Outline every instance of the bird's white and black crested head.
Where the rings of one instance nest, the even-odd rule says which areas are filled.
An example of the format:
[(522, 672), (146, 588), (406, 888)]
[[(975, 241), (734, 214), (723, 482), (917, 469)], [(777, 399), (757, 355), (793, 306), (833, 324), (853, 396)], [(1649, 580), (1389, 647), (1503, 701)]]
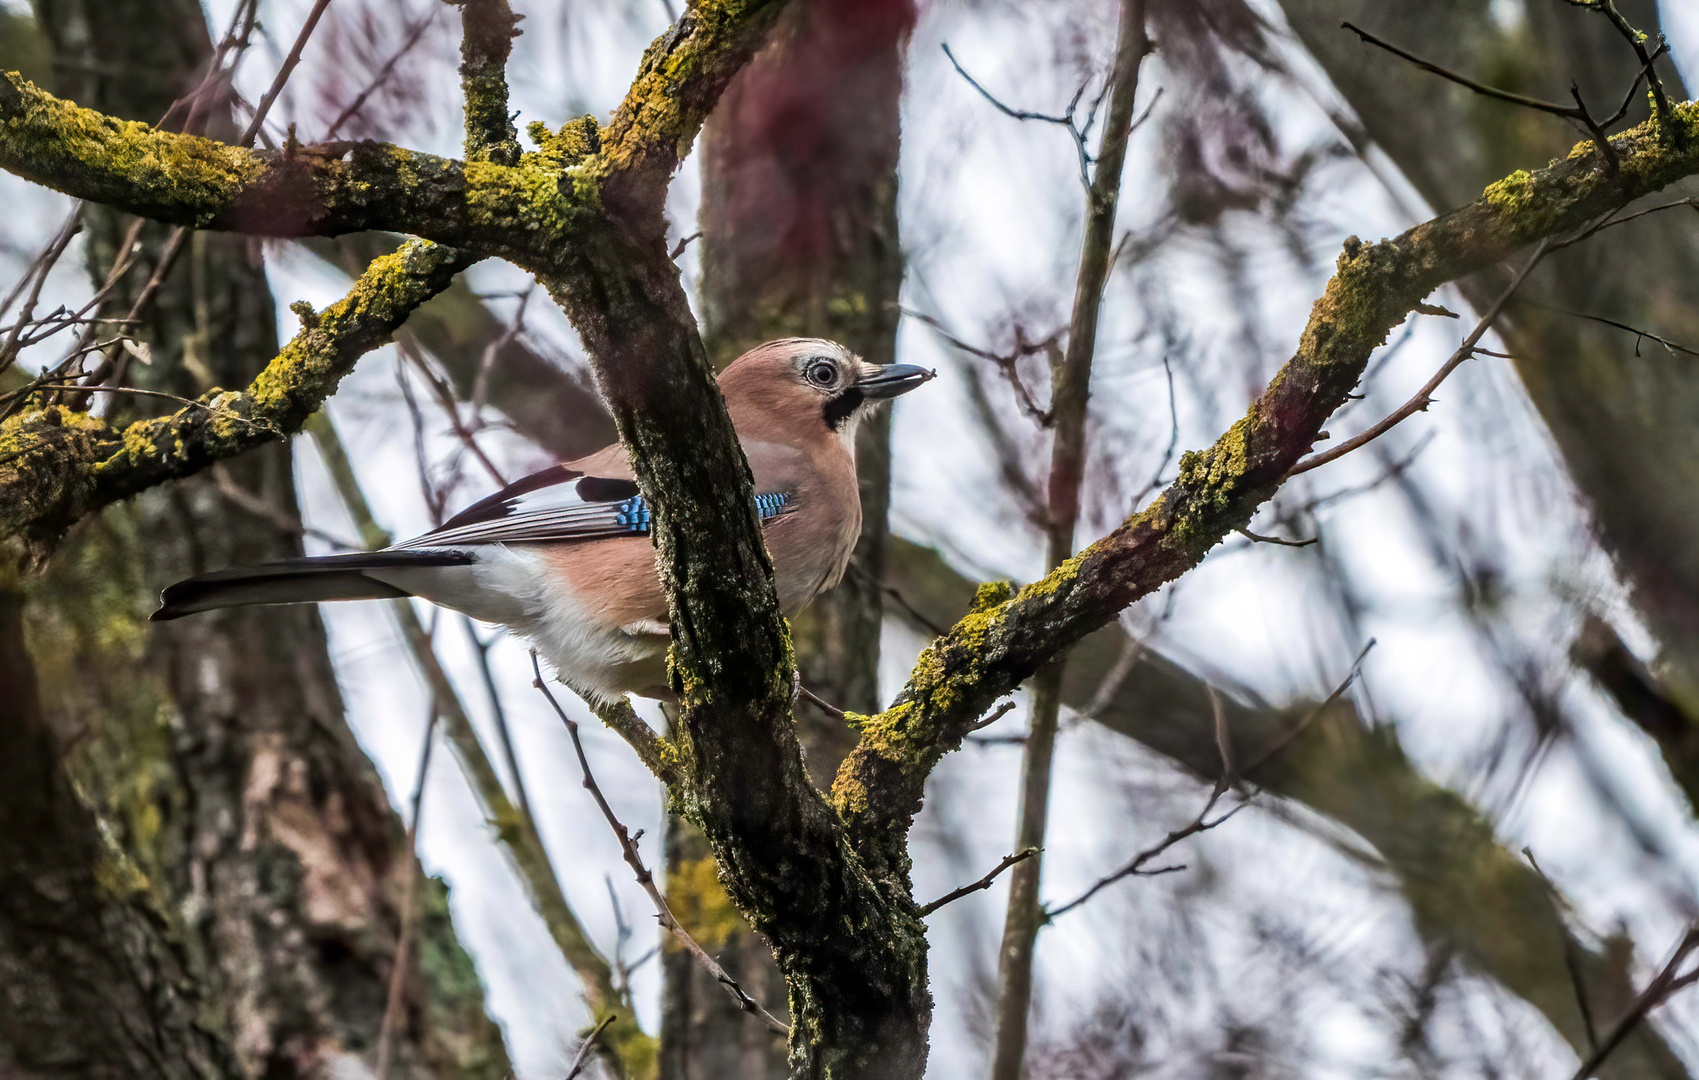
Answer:
[(852, 435), (857, 421), (878, 403), (911, 390), (933, 377), (934, 372), (910, 365), (895, 364), (883, 366), (868, 363), (842, 345), (826, 339), (789, 338), (766, 343), (742, 355), (721, 374), (720, 384), (730, 403), (734, 395), (765, 406), (807, 414), (831, 432)]

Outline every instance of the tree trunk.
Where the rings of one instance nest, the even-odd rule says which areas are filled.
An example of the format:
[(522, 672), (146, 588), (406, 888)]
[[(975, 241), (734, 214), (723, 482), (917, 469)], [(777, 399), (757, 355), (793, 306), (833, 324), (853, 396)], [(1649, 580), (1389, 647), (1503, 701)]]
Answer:
[[(320, 620), (313, 608), (237, 610), (156, 626), (145, 621), (161, 585), (195, 572), (299, 554), (299, 536), (283, 526), (296, 514), (290, 448), (272, 444), (196, 480), (148, 493), (82, 525), (29, 588), (26, 622), (46, 719), (76, 790), (89, 801), (104, 847), (97, 891), (106, 922), (127, 908), (145, 910), (164, 943), (132, 977), (107, 984), (171, 987), (193, 1005), (193, 1034), (212, 1048), (195, 1055), (162, 1050), (172, 1069), (227, 1076), (303, 1077), (374, 1052), (400, 925), (398, 902), (416, 870), (377, 776), (347, 731)], [(277, 352), (275, 314), (256, 241), (194, 233), (137, 333), (152, 346), (152, 366), (130, 365), (131, 384), (192, 397), (213, 385), (242, 386)], [(61, 92), (91, 106), (153, 123), (199, 81), (212, 48), (198, 5), (184, 0), (137, 0), (96, 6), (43, 0), (39, 20), (56, 50)], [(394, 1075), (501, 1076), (507, 1068), (499, 1033), (485, 1015), (478, 980), (449, 927), (441, 884), (425, 882), (402, 1022), (393, 1036)], [(130, 222), (93, 206), (85, 211), (91, 272), (102, 278)], [(153, 225), (142, 231), (143, 255), (101, 314), (123, 316), (153, 269), (167, 230)], [(92, 1030), (147, 1032), (92, 1002), (59, 1018), (73, 1040)], [(208, 112), (214, 135), (232, 136), (223, 102)], [(100, 406), (124, 412), (133, 404), (117, 395)], [(61, 1075), (104, 1075), (87, 1067)]]
[[(762, 340), (793, 336), (823, 337), (841, 342), (874, 364), (893, 362), (902, 261), (897, 234), (896, 197), (902, 50), (915, 16), (912, 0), (812, 0), (790, 6), (765, 48), (731, 85), (705, 131), (702, 242), (705, 342), (720, 367)], [(842, 583), (791, 622), (802, 685), (839, 708), (860, 713), (877, 712), (881, 594), (890, 482), (888, 411), (863, 423), (856, 442), (864, 519), (851, 570)], [(779, 1077), (785, 1073), (784, 1045), (751, 1021), (685, 953), (670, 947), (664, 951), (662, 1080)], [(706, 842), (692, 825), (675, 817), (668, 826), (668, 891), (701, 920), (687, 925), (750, 992), (771, 1005), (783, 985), (768, 944), (750, 929), (721, 889)], [(842, 721), (803, 701), (796, 706), (799, 729), (814, 781), (827, 786), (856, 736)]]

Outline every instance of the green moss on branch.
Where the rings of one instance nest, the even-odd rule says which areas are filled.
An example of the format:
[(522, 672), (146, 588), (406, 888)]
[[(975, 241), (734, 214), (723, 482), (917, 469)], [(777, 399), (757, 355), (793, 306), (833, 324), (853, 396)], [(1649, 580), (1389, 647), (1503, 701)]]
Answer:
[(730, 81), (760, 46), (784, 5), (783, 0), (694, 0), (671, 30), (654, 41), (645, 52), (638, 73), (611, 122), (605, 141), (610, 168), (640, 190), (639, 200), (654, 201), (679, 162), (686, 156), (699, 130)]
[(0, 425), (0, 537), (21, 536), (38, 556), (46, 553), (67, 527), (90, 512), (165, 481), (186, 476), (257, 445), (292, 435), (332, 392), (361, 355), (386, 342), (414, 309), (443, 289), (474, 259), (458, 250), (415, 240), (394, 254), (374, 260), (345, 298), (314, 316), (243, 392), (213, 390), (171, 415), (137, 421), (120, 430), (86, 414), (58, 406), (21, 413)]
[(504, 72), (514, 38), (518, 37), (517, 22), (507, 0), (461, 0), (463, 26), (461, 74), (465, 116), (465, 151), (468, 162), (483, 160), (511, 166), (519, 163), (520, 149), (509, 109), (509, 91)]
[[(845, 762), (834, 786), (834, 801), (864, 857), (899, 862), (909, 822), (920, 806), (925, 779), (942, 755), (956, 748), (977, 717), (1049, 660), (1140, 598), (1195, 566), (1232, 530), (1244, 526), (1316, 441), (1323, 425), (1354, 387), (1372, 353), (1423, 297), (1450, 280), (1481, 270), (1540, 239), (1579, 230), (1609, 212), (1699, 170), (1699, 138), (1663, 139), (1654, 120), (1611, 140), (1619, 167), (1597, 153), (1580, 153), (1538, 172), (1519, 171), (1488, 188), (1480, 200), (1373, 246), (1351, 237), (1303, 333), (1297, 352), (1240, 420), (1209, 448), (1184, 455), (1176, 481), (1153, 504), (1048, 576), (990, 610), (975, 610), (924, 652), (891, 711), (862, 721), (862, 742)], [(1699, 132), (1699, 104), (1675, 106), (1672, 119), (1686, 134)]]
[(172, 224), (266, 236), (298, 237), (378, 230), (408, 233), (486, 255), (499, 255), (533, 268), (553, 262), (570, 243), (569, 231), (594, 212), (540, 159), (510, 166), (491, 161), (464, 163), (379, 142), (337, 143), (256, 151), (115, 119), (49, 95), (15, 74), (0, 75), (0, 168), (66, 194)]

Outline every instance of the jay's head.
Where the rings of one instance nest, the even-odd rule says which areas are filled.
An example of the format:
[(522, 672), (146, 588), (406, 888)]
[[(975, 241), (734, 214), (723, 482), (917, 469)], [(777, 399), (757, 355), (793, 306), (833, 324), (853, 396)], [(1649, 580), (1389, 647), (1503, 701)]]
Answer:
[(867, 363), (842, 345), (825, 339), (789, 338), (768, 342), (743, 354), (720, 374), (719, 384), (735, 423), (742, 429), (746, 420), (766, 427), (774, 424), (804, 438), (831, 434), (851, 438), (860, 419), (880, 403), (912, 390), (935, 376), (935, 372), (917, 366), (901, 364), (882, 366)]

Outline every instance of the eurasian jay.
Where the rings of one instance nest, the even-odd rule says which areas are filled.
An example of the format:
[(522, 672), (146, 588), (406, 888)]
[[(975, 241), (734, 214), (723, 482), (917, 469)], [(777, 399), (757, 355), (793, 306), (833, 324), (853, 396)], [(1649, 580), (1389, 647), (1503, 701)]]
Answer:
[[(575, 690), (601, 702), (629, 693), (668, 698), (665, 658), (669, 642), (666, 602), (649, 534), (650, 515), (623, 446), (616, 443), (588, 456), (536, 472), (469, 506), (429, 533), (379, 551), (308, 557), (205, 574), (168, 586), (153, 620), (173, 619), (199, 611), (238, 606), (417, 596), (487, 623), (503, 624), (533, 645)], [(834, 341), (796, 338), (772, 341), (744, 353), (717, 380), (753, 475), (756, 504), (774, 567), (778, 599), (787, 617), (840, 581), (862, 524), (853, 445), (858, 421), (876, 405), (931, 380), (935, 373), (912, 365), (873, 366)]]

